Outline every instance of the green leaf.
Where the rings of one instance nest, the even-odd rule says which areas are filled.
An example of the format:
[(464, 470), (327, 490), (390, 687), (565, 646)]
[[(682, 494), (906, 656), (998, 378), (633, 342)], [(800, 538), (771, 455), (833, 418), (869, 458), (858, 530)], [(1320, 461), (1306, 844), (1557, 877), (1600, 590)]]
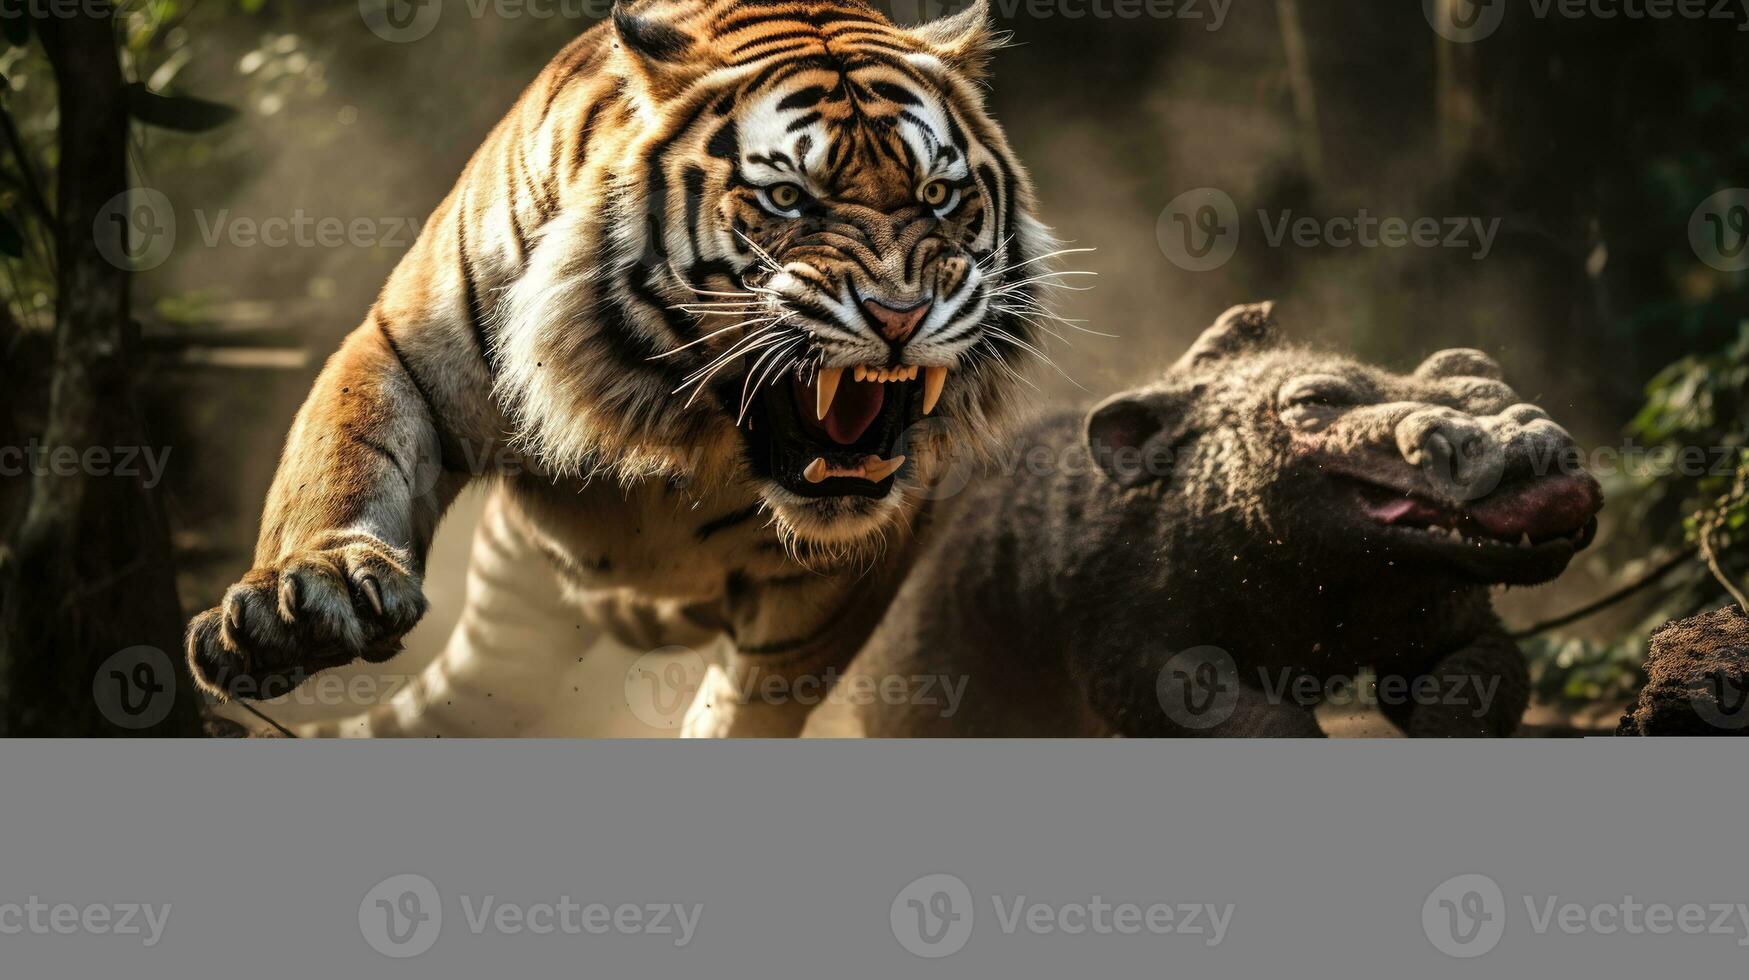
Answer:
[(189, 96), (169, 96), (150, 92), (142, 82), (128, 85), (127, 97), (130, 114), (142, 123), (180, 132), (197, 133), (214, 129), (234, 119), (238, 114), (237, 110), (229, 106)]
[(22, 234), (16, 225), (6, 215), (0, 215), (0, 254), (17, 259), (22, 258), (24, 253), (24, 240)]

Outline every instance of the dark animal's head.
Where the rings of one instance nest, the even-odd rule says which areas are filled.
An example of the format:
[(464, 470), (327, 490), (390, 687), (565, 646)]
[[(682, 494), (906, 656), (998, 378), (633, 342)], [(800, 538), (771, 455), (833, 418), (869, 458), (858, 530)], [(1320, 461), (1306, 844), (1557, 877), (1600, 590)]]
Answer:
[(1282, 343), (1268, 304), (1233, 308), (1210, 328), (1158, 384), (1111, 398), (1089, 415), (1088, 436), (1097, 462), (1122, 487), (1162, 484), (1159, 493), (1175, 495), (1198, 519), (1241, 541), (1245, 535), (1302, 544), (1360, 571), (1393, 569), (1451, 575), (1471, 582), (1527, 584), (1552, 580), (1592, 540), (1603, 499), (1598, 484), (1581, 469), (1577, 444), (1541, 408), (1522, 402), (1491, 358), (1475, 350), (1439, 351), (1407, 376)]

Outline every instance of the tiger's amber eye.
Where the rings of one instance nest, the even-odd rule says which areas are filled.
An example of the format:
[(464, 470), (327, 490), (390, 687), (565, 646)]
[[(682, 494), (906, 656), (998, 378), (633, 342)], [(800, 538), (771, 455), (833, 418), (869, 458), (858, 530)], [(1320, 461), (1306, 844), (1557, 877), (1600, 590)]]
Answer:
[(802, 191), (795, 184), (776, 184), (767, 191), (768, 195), (772, 203), (780, 209), (789, 210), (800, 204), (802, 197)]
[(934, 208), (939, 208), (947, 202), (952, 192), (951, 186), (942, 181), (933, 181), (923, 187), (920, 196), (923, 203)]

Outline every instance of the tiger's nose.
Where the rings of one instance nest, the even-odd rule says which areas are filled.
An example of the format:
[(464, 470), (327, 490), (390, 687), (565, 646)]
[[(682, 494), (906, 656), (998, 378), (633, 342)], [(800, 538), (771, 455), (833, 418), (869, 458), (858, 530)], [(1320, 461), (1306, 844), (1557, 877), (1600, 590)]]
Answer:
[(865, 312), (880, 325), (880, 333), (891, 343), (898, 344), (907, 341), (931, 309), (933, 301), (925, 299), (907, 308), (895, 308), (867, 298), (862, 304)]

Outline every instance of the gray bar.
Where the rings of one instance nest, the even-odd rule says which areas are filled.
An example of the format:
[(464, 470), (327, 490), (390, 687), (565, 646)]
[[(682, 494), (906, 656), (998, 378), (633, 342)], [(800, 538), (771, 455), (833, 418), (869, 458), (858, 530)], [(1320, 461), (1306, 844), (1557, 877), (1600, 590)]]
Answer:
[[(520, 743), (0, 743), (0, 973), (26, 978), (597, 977), (670, 979), (714, 973), (780, 978), (1009, 977), (1177, 977), (1742, 976), (1749, 950), (1749, 859), (1740, 845), (1745, 757), (1730, 742), (1595, 741), (1535, 743)], [(153, 943), (144, 908), (155, 909), (162, 932)]]

